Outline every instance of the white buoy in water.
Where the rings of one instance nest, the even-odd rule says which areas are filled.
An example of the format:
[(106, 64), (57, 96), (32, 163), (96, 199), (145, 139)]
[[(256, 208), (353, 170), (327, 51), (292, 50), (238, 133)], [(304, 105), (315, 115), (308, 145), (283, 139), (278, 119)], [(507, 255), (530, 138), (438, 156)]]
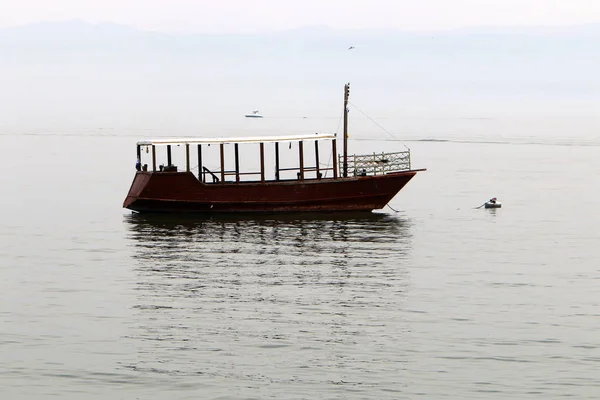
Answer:
[(498, 199), (494, 197), (486, 202), (484, 205), (485, 208), (501, 208), (501, 203), (496, 200)]
[(483, 207), (488, 208), (501, 208), (501, 203), (497, 201), (497, 198), (493, 197), (495, 198), (492, 198), (483, 204), (475, 208), (475, 209), (479, 209)]

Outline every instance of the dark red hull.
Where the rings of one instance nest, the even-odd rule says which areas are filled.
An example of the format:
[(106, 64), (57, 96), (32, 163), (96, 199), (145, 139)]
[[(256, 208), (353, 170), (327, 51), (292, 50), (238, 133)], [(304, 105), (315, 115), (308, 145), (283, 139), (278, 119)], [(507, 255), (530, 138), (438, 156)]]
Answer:
[(329, 179), (295, 180), (206, 184), (201, 182), (190, 172), (137, 172), (128, 194), (124, 202), (123, 207), (139, 212), (198, 212), (207, 213), (230, 212), (267, 212), (370, 211), (383, 208), (410, 180), (420, 170), (411, 170), (383, 175)]

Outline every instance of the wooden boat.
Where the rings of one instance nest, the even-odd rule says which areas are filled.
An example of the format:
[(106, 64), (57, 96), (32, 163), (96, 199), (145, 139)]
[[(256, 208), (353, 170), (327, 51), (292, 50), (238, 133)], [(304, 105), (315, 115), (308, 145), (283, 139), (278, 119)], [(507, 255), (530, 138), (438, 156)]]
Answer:
[[(391, 153), (377, 153), (361, 155), (348, 155), (348, 117), (347, 110), (349, 87), (347, 83), (344, 92), (344, 123), (343, 154), (337, 153), (337, 137), (333, 134), (321, 134), (265, 137), (225, 138), (195, 138), (144, 140), (137, 143), (137, 171), (122, 207), (138, 212), (189, 212), (212, 213), (280, 212), (313, 212), (370, 211), (383, 208), (421, 169), (411, 170), (410, 150)], [(240, 147), (254, 147), (255, 166), (251, 171), (240, 168)], [(172, 161), (172, 150), (178, 146), (185, 148), (185, 170), (179, 171)], [(157, 166), (157, 147), (166, 147), (166, 165)], [(211, 167), (205, 154), (211, 150), (218, 153), (219, 167)], [(191, 162), (193, 145), (197, 154), (198, 168), (197, 176), (192, 171)], [(290, 151), (293, 145), (296, 150), (297, 157), (281, 157), (282, 150)], [(273, 176), (268, 176), (271, 169), (264, 166), (268, 158), (272, 159), (274, 166)], [(142, 162), (143, 148), (150, 159), (150, 169)], [(323, 168), (321, 160), (335, 160)], [(307, 144), (314, 146), (309, 158)], [(252, 157), (242, 159), (246, 163)], [(273, 154), (268, 155), (267, 150), (272, 150)]]

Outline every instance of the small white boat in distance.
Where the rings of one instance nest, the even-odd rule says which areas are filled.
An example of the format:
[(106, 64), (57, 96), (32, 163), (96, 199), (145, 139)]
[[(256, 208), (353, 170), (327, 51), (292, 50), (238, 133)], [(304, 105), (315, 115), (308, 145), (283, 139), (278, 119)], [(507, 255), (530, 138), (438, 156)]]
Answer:
[(259, 111), (257, 110), (253, 110), (251, 114), (246, 114), (245, 117), (248, 118), (263, 118), (263, 115), (259, 114)]

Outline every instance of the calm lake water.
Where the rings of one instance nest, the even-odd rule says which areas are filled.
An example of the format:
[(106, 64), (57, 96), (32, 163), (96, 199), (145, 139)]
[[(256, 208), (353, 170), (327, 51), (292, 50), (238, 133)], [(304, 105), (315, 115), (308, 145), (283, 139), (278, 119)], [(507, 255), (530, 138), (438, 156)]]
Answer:
[[(4, 170), (0, 175), (2, 220), (0, 234), (0, 392), (5, 399), (60, 397), (66, 399), (407, 399), (417, 398), (496, 399), (600, 398), (600, 215), (597, 211), (600, 140), (591, 134), (599, 120), (590, 120), (587, 131), (562, 134), (569, 122), (481, 120), (407, 121), (405, 141), (412, 151), (414, 168), (427, 167), (391, 203), (391, 207), (371, 215), (309, 215), (226, 218), (144, 217), (120, 208), (134, 174), (135, 141), (164, 134), (103, 129), (0, 131)], [(501, 210), (474, 209), (494, 195), (504, 204)], [(266, 119), (258, 125), (263, 134), (276, 134), (279, 122)], [(357, 134), (354, 149), (372, 144)], [(376, 140), (374, 145), (387, 150), (391, 142)], [(231, 131), (211, 132), (226, 137)]]

